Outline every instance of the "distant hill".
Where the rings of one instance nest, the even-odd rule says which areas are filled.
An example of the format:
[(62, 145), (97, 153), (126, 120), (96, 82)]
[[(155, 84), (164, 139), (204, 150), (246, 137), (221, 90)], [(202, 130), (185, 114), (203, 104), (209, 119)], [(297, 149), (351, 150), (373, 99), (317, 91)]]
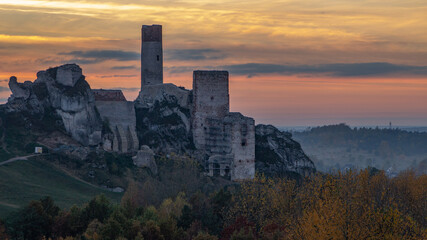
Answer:
[(315, 163), (317, 168), (324, 171), (332, 169), (361, 168), (371, 166), (390, 171), (395, 172), (411, 168), (418, 169), (418, 171), (426, 171), (422, 167), (427, 158), (427, 132), (420, 132), (408, 131), (396, 128), (369, 128), (365, 127), (359, 128), (352, 128), (344, 124), (338, 124), (311, 128), (301, 132), (293, 132), (294, 138), (301, 143), (303, 148)]

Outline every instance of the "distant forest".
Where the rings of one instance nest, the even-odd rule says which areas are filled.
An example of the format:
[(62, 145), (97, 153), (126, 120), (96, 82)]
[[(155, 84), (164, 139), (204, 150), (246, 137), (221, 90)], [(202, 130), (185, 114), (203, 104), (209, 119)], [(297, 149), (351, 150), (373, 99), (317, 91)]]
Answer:
[(427, 154), (427, 132), (411, 132), (394, 128), (389, 129), (371, 128), (352, 128), (343, 123), (341, 124), (315, 127), (303, 132), (295, 132), (294, 135), (305, 139), (304, 142), (321, 145), (332, 145), (342, 147), (353, 147), (359, 150), (363, 150), (377, 154), (403, 154), (408, 156), (422, 154)]
[[(358, 128), (352, 128), (345, 124), (338, 124), (318, 127), (314, 127), (302, 132), (293, 132), (295, 139), (300, 142), (304, 150), (310, 155), (314, 157), (313, 161), (320, 160), (320, 164), (326, 164), (325, 169), (332, 166), (337, 163), (330, 160), (326, 152), (332, 149), (342, 149), (342, 151), (333, 152), (332, 158), (340, 154), (342, 158), (353, 158), (351, 159), (340, 159), (341, 170), (343, 165), (353, 165), (363, 167), (373, 166), (384, 169), (393, 166), (397, 169), (402, 170), (402, 168), (418, 168), (420, 164), (425, 165), (427, 161), (427, 132), (416, 132), (403, 130), (395, 128), (383, 129), (385, 128), (368, 128), (364, 127)], [(376, 165), (371, 163), (376, 161)]]

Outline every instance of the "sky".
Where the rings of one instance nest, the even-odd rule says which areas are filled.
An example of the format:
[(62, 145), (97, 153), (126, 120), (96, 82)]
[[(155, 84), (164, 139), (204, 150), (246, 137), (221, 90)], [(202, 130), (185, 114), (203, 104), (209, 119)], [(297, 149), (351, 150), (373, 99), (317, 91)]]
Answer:
[(342, 123), (353, 125), (412, 125), (419, 126), (427, 124), (427, 1), (423, 0), (255, 0), (105, 0), (67, 0), (0, 0), (0, 102), (5, 102), (10, 94), (7, 85), (10, 76), (17, 76), (19, 82), (35, 80), (37, 71), (67, 63), (78, 63), (92, 88), (114, 88), (123, 90), (128, 100), (135, 100), (140, 87), (140, 25), (163, 24), (164, 81), (192, 89), (192, 70), (230, 70), (230, 109), (255, 118), (257, 123), (268, 123), (281, 126), (307, 126)]

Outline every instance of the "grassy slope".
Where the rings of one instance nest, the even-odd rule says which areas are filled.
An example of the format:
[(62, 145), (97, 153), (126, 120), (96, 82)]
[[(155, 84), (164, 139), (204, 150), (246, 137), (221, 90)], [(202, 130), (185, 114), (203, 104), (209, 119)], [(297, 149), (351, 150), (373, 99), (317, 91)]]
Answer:
[(25, 205), (32, 200), (39, 199), (45, 196), (51, 196), (60, 207), (67, 208), (75, 204), (83, 204), (96, 195), (102, 193), (114, 201), (119, 201), (122, 195), (119, 193), (113, 193), (80, 181), (68, 175), (48, 162), (36, 160), (19, 161), (0, 166), (0, 218), (4, 217), (9, 213), (14, 210)]
[(14, 157), (14, 155), (6, 152), (4, 149), (0, 148), (0, 162), (6, 161), (7, 160), (13, 157)]

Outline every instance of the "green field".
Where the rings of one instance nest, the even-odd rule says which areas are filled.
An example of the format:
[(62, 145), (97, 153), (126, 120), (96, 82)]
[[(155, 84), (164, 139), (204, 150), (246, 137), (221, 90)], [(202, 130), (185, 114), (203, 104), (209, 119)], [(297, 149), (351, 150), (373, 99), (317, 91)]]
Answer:
[(51, 196), (54, 200), (56, 204), (62, 208), (68, 208), (75, 204), (80, 205), (88, 201), (96, 195), (103, 193), (114, 202), (119, 202), (123, 194), (110, 192), (83, 182), (68, 175), (48, 162), (33, 159), (28, 161), (18, 161), (0, 166), (0, 218), (4, 217), (9, 213), (27, 204), (32, 200), (37, 200), (45, 196)]
[(14, 157), (14, 155), (6, 152), (3, 148), (0, 148), (0, 162), (6, 161), (7, 160), (13, 157)]

